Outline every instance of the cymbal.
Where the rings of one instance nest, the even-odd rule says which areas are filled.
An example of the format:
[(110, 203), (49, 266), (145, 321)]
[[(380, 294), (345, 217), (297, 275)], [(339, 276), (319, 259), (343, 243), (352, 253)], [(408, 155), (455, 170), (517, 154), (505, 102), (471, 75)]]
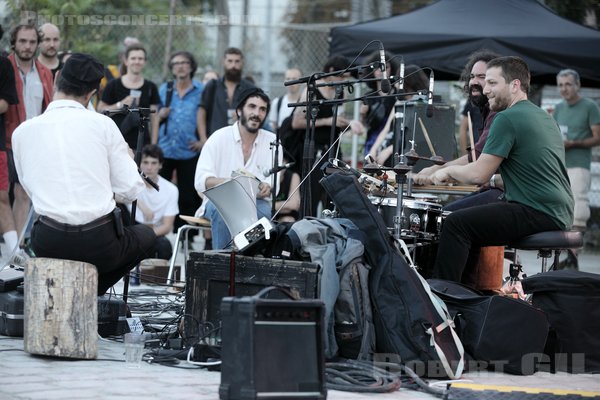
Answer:
[(205, 227), (210, 227), (211, 225), (210, 220), (207, 219), (203, 217), (188, 216), (184, 215), (179, 215), (180, 218), (189, 223), (195, 225), (197, 225)]

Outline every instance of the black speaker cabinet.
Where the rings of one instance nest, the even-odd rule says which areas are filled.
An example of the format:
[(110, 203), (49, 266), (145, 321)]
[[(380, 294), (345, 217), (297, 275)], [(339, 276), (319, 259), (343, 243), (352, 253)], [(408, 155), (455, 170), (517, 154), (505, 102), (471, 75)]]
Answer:
[(325, 399), (323, 339), (324, 335), (324, 304), (318, 300), (273, 300), (250, 297), (233, 298), (229, 297), (223, 299), (221, 307), (222, 321), (222, 350), (221, 383), (219, 390), (220, 399), (255, 399), (259, 398), (296, 399)]
[[(404, 154), (410, 150), (414, 131), (415, 150), (420, 157), (430, 158), (432, 155), (419, 122), (419, 117), (427, 131), (436, 155), (441, 156), (447, 161), (453, 160), (457, 153), (457, 149), (455, 131), (455, 111), (453, 106), (445, 104), (433, 104), (433, 112), (430, 118), (426, 116), (427, 104), (421, 103), (407, 102), (405, 110), (402, 105), (396, 107), (396, 115), (400, 112), (404, 112), (405, 135), (404, 136)], [(395, 129), (394, 146), (394, 153), (401, 152), (402, 141), (401, 140), (400, 129)], [(434, 164), (426, 160), (418, 160), (414, 166), (413, 171), (418, 172), (424, 168)], [(399, 124), (400, 122), (397, 117), (394, 123)]]
[[(184, 322), (185, 342), (188, 347), (197, 343), (199, 338), (208, 332), (213, 331), (208, 338), (210, 343), (218, 345), (220, 340), (218, 328), (221, 323), (221, 300), (229, 294), (229, 290), (231, 254), (227, 252), (208, 251), (200, 253), (191, 253), (186, 267), (186, 308)], [(250, 296), (269, 286), (275, 286), (287, 288), (299, 298), (313, 299), (318, 297), (317, 287), (318, 281), (318, 265), (306, 262), (258, 257), (251, 257), (236, 255), (234, 259), (235, 280), (235, 296)], [(268, 293), (268, 298), (286, 298), (283, 294), (278, 291)]]

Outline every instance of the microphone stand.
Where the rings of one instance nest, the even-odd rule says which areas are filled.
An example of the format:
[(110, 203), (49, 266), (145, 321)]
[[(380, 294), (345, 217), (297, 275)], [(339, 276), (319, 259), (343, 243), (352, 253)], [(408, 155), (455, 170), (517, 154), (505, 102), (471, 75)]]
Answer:
[[(134, 158), (136, 165), (139, 169), (141, 162), (142, 150), (144, 139), (146, 124), (150, 119), (150, 113), (156, 112), (148, 108), (130, 108), (126, 106), (118, 110), (108, 110), (102, 113), (105, 115), (110, 116), (121, 114), (134, 113), (139, 113), (138, 133)], [(127, 305), (130, 276), (128, 272), (123, 278), (124, 285), (123, 290), (123, 300)], [(133, 224), (135, 221), (137, 205), (137, 200), (133, 200), (131, 207), (131, 220)], [(152, 181), (142, 173), (142, 176), (146, 182)], [(158, 190), (158, 186), (152, 182), (151, 186)], [(137, 267), (138, 278), (139, 280), (139, 264)]]
[[(278, 176), (278, 171), (275, 171), (273, 175), (271, 189), (272, 193), (272, 197), (271, 216), (275, 215), (276, 209), (276, 198), (277, 194)], [(280, 142), (279, 129), (276, 129), (275, 133), (276, 137), (274, 144), (275, 145), (274, 162), (274, 166), (278, 168), (279, 158), (279, 148)], [(271, 147), (273, 144), (271, 142)]]
[[(329, 143), (330, 147), (334, 144), (335, 134), (337, 122), (337, 113), (340, 103), (335, 103), (332, 110), (333, 113), (332, 118), (332, 123), (330, 131), (330, 139)], [(335, 87), (335, 95), (334, 99), (342, 99), (343, 90), (343, 86), (339, 85)]]
[(302, 174), (303, 178), (308, 178), (306, 185), (301, 193), (300, 219), (312, 215), (312, 208), (311, 199), (312, 195), (311, 190), (312, 176), (309, 175), (314, 160), (313, 157), (315, 147), (314, 136), (316, 120), (319, 110), (319, 102), (315, 102), (316, 92), (315, 80), (309, 80), (307, 83), (307, 100), (305, 106), (307, 107), (306, 118), (305, 138), (303, 152)]

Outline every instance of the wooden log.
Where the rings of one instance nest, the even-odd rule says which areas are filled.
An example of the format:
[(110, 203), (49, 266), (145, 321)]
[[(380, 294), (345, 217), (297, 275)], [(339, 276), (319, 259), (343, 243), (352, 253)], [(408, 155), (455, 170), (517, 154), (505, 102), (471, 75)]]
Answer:
[(97, 355), (97, 344), (98, 340), (97, 325), (98, 316), (97, 307), (97, 295), (98, 275), (95, 266), (88, 263), (68, 260), (44, 258), (30, 258), (25, 268), (24, 315), (24, 350), (31, 354), (80, 359), (95, 359)]

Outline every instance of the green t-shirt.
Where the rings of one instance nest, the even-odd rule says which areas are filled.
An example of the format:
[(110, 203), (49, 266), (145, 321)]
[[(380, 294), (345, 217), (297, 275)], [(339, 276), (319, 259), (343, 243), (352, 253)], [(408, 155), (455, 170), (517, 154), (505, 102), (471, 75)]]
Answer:
[[(561, 131), (566, 139), (571, 140), (583, 140), (592, 136), (591, 125), (600, 124), (600, 108), (597, 103), (590, 99), (586, 98), (581, 98), (577, 103), (570, 105), (565, 101), (560, 102), (556, 107), (553, 116), (559, 125)], [(591, 159), (591, 148), (572, 148), (565, 151), (565, 159), (567, 168), (574, 168), (578, 167), (583, 168), (590, 169)]]
[(529, 101), (521, 101), (497, 114), (492, 124), (483, 152), (505, 158), (500, 166), (500, 172), (504, 183), (506, 200), (529, 206), (550, 216), (561, 229), (568, 229), (572, 226), (574, 204), (564, 160), (564, 146), (559, 128), (550, 115)]

